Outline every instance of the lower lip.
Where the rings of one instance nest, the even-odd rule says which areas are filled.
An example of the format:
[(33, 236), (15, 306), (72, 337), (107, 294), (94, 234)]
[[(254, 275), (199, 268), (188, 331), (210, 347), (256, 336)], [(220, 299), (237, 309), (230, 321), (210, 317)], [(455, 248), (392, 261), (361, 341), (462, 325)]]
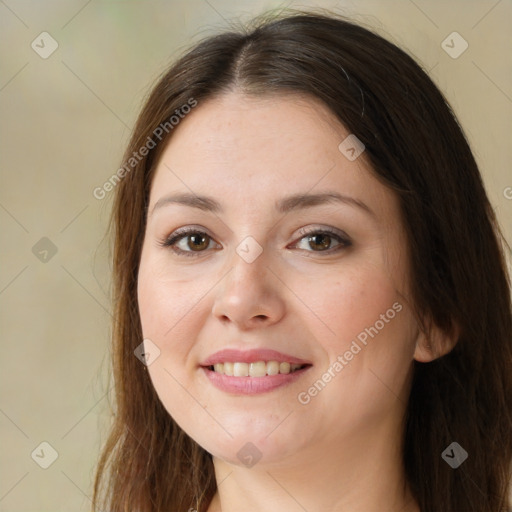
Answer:
[(262, 377), (239, 377), (229, 376), (215, 372), (206, 367), (201, 367), (207, 377), (214, 386), (222, 391), (229, 393), (248, 395), (258, 394), (268, 392), (289, 384), (301, 378), (311, 366), (306, 367), (288, 374), (280, 374)]

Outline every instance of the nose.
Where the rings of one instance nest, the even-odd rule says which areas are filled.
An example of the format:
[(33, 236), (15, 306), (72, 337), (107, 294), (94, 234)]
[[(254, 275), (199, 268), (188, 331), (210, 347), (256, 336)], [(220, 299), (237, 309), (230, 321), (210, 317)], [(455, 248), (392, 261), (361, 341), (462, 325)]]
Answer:
[(285, 310), (284, 291), (282, 281), (276, 277), (277, 271), (271, 268), (264, 252), (253, 261), (249, 263), (235, 252), (231, 261), (231, 269), (216, 289), (216, 294), (212, 311), (213, 315), (224, 323), (233, 323), (241, 330), (248, 330), (259, 327), (269, 326), (277, 322), (283, 317)]

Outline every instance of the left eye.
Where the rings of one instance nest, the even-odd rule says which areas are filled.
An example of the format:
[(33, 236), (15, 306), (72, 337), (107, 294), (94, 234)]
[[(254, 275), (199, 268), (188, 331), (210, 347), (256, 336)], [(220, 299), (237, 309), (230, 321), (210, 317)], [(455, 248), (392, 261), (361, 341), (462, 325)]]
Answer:
[[(348, 239), (348, 237), (345, 238), (338, 234), (329, 230), (318, 230), (307, 233), (302, 232), (301, 234), (306, 234), (299, 241), (306, 240), (306, 244), (311, 248), (317, 248), (320, 250), (314, 250), (311, 252), (332, 252), (351, 245), (351, 243)], [(333, 248), (332, 245), (333, 239), (338, 243)], [(334, 248), (334, 251), (330, 250)]]
[[(161, 246), (170, 248), (179, 255), (192, 256), (198, 253), (205, 252), (211, 245), (214, 241), (207, 233), (197, 230), (182, 230), (173, 234), (169, 237), (159, 242)], [(307, 245), (315, 250), (308, 252), (334, 252), (352, 244), (346, 235), (344, 236), (329, 230), (324, 230), (302, 231), (298, 232), (303, 235), (295, 245), (296, 246), (305, 239)], [(338, 243), (332, 248), (333, 238)]]

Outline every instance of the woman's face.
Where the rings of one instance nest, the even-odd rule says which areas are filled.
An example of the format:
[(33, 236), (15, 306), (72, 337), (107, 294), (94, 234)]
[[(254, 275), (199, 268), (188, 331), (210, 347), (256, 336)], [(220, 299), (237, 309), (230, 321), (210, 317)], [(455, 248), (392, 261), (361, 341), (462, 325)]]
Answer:
[[(162, 404), (183, 430), (214, 456), (237, 465), (294, 463), (324, 453), (360, 446), (368, 437), (398, 432), (408, 393), (418, 331), (408, 303), (408, 257), (396, 196), (370, 174), (361, 149), (324, 106), (312, 99), (284, 96), (254, 99), (232, 92), (200, 104), (177, 126), (158, 164), (151, 186), (147, 224), (138, 277), (138, 300), (146, 352), (150, 353), (149, 375)], [(181, 230), (173, 245), (161, 245)], [(286, 363), (307, 365), (298, 370)], [(211, 364), (225, 363), (212, 371)]]

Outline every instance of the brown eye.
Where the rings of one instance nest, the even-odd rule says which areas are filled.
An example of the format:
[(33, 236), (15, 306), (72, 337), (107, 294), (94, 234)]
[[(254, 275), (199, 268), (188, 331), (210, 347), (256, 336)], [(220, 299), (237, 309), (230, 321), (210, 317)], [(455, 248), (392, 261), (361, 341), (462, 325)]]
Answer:
[(208, 235), (198, 234), (191, 235), (187, 235), (183, 238), (188, 238), (190, 242), (186, 245), (194, 251), (200, 251), (204, 249), (208, 248), (209, 243), (209, 239)]
[(193, 256), (198, 253), (206, 252), (213, 240), (207, 233), (196, 229), (186, 229), (182, 230), (179, 230), (171, 235), (166, 239), (160, 242), (161, 246), (170, 248), (175, 252), (181, 255), (189, 256)]
[(328, 235), (321, 233), (309, 237), (308, 243), (309, 242), (311, 248), (318, 248), (321, 250), (326, 250), (330, 248), (332, 237)]
[[(311, 252), (324, 253), (331, 253), (347, 247), (351, 246), (352, 244), (347, 235), (335, 232), (328, 229), (318, 230), (301, 230), (299, 234), (304, 235), (297, 244), (298, 248)], [(300, 248), (301, 242), (303, 246)], [(333, 241), (335, 245), (333, 247)]]

